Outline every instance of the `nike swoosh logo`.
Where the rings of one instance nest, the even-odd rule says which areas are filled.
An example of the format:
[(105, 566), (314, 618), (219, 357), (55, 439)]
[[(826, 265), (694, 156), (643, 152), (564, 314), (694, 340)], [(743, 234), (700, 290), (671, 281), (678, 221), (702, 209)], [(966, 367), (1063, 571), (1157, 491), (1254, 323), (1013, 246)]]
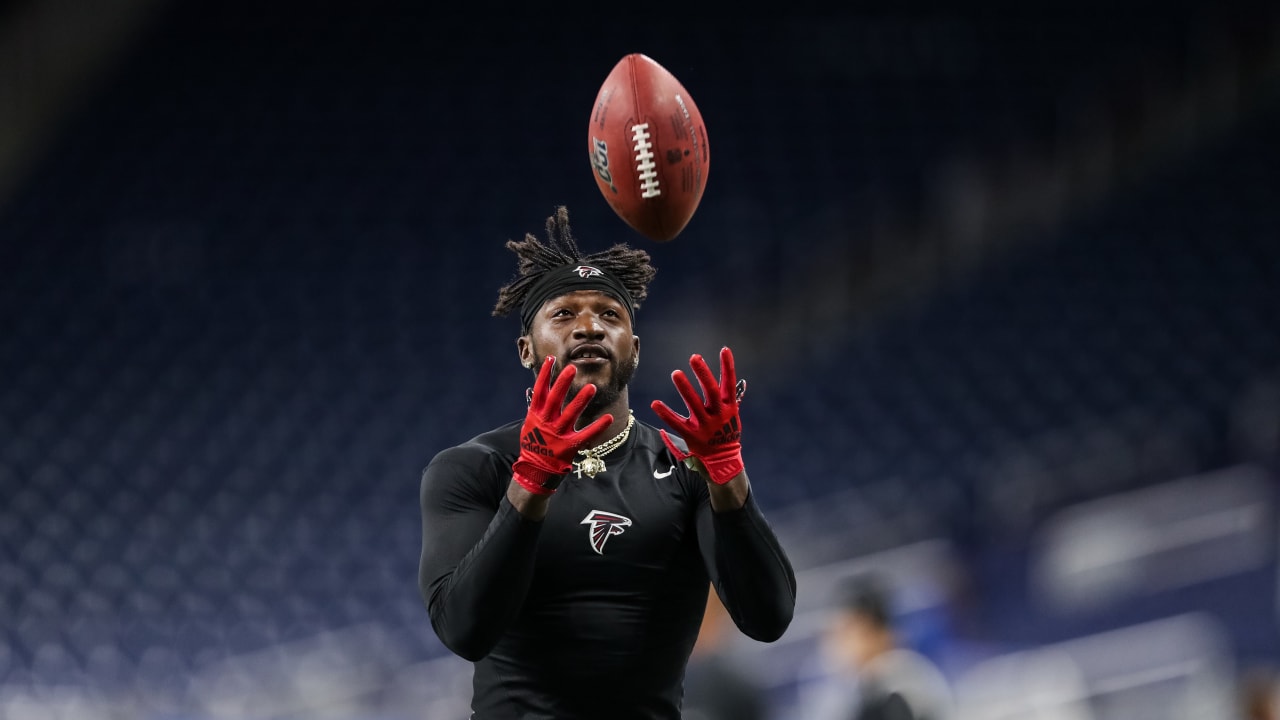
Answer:
[(674, 469), (674, 464), (668, 470), (664, 472), (659, 472), (656, 468), (653, 472), (653, 476), (660, 479), (670, 476)]

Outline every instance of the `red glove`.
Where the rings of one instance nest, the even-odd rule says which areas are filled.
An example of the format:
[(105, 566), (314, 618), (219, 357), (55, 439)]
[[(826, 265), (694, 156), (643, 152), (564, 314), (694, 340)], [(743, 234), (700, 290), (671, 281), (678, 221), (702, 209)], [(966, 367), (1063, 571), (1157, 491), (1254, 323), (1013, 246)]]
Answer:
[(513, 478), (524, 488), (535, 494), (548, 495), (553, 494), (564, 476), (572, 467), (572, 460), (577, 450), (612, 423), (613, 417), (608, 413), (581, 430), (573, 430), (584, 409), (597, 390), (594, 384), (585, 385), (568, 404), (563, 404), (576, 372), (576, 366), (568, 365), (561, 371), (553, 384), (549, 380), (556, 359), (549, 354), (540, 370), (531, 395), (528, 411), (520, 433), (520, 453), (513, 466)]
[(723, 485), (744, 471), (740, 440), (739, 401), (746, 382), (738, 384), (731, 350), (725, 346), (720, 353), (721, 379), (718, 383), (704, 359), (696, 354), (691, 357), (690, 364), (706, 399), (705, 403), (681, 369), (672, 372), (672, 381), (691, 412), (688, 418), (678, 415), (660, 400), (653, 401), (651, 407), (662, 420), (678, 432), (688, 446), (690, 452), (683, 452), (673, 443), (665, 430), (661, 431), (663, 441), (676, 458), (697, 469), (688, 458), (695, 458), (713, 482)]

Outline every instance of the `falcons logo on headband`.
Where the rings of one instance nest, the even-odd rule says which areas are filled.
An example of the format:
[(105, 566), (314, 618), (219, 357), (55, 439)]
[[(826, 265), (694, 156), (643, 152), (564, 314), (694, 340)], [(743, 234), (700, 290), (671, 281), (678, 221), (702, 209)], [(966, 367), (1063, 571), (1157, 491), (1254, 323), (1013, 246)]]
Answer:
[(579, 524), (589, 525), (589, 540), (594, 551), (598, 554), (603, 554), (604, 545), (610, 536), (621, 534), (628, 527), (632, 525), (632, 519), (616, 514), (593, 509)]
[(575, 270), (580, 277), (585, 278), (600, 276), (604, 275), (603, 271), (595, 267), (587, 265), (580, 265), (575, 268)]

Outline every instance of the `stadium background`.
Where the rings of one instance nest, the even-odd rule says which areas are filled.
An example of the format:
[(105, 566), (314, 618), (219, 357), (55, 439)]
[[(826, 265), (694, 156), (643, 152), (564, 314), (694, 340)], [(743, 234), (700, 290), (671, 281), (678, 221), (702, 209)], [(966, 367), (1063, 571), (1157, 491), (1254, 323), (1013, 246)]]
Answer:
[[(1276, 480), (1280, 457), (1280, 13), (1262, 3), (868, 4), (842, 10), (625, 14), (584, 8), (523, 13), (406, 4), (124, 0), (82, 5), (31, 0), (0, 4), (0, 716), (8, 718), (465, 718), (469, 668), (438, 645), (416, 591), (418, 473), (433, 452), (519, 414), (528, 377), (515, 361), (515, 320), (489, 317), (497, 288), (515, 269), (503, 241), (540, 228), (556, 204), (566, 204), (588, 251), (620, 239), (647, 247), (660, 271), (638, 320), (646, 351), (632, 397), (674, 399), (666, 376), (692, 353), (732, 345), (751, 388), (744, 407), (745, 450), (759, 497), (793, 555), (802, 586), (796, 623), (775, 646), (740, 640), (738, 654), (769, 690), (778, 718), (790, 718), (811, 674), (831, 582), (855, 568), (882, 567), (896, 578), (906, 639), (938, 662), (954, 685), (963, 718), (1236, 718), (1242, 678), (1271, 670), (1277, 656)], [(695, 97), (708, 125), (713, 165), (701, 210), (679, 240), (658, 246), (631, 235), (598, 196), (587, 163), (584, 132), (591, 99), (614, 61), (638, 50), (671, 68)]]

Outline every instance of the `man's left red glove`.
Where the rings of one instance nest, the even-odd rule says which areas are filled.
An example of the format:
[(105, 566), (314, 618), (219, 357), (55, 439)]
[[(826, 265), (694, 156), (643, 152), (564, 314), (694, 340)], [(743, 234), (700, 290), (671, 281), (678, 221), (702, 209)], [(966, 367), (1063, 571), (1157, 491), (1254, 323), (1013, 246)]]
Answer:
[(655, 413), (685, 440), (690, 452), (681, 451), (672, 441), (665, 430), (660, 431), (663, 441), (676, 458), (689, 464), (690, 457), (696, 459), (713, 482), (723, 485), (744, 471), (740, 440), (739, 400), (745, 388), (745, 380), (739, 388), (732, 353), (727, 346), (720, 350), (720, 379), (718, 383), (704, 359), (696, 354), (691, 357), (690, 365), (701, 386), (701, 397), (682, 370), (672, 372), (672, 382), (690, 410), (688, 418), (677, 414), (660, 400), (652, 401), (651, 406)]

